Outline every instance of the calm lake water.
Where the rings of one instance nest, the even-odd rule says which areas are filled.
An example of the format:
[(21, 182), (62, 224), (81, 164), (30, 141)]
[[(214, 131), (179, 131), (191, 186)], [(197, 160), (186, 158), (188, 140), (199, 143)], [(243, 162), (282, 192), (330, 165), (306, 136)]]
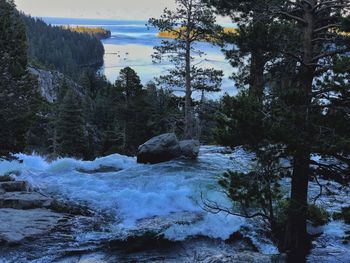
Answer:
[[(125, 67), (129, 66), (136, 70), (144, 84), (158, 76), (165, 74), (174, 65), (164, 62), (161, 64), (153, 64), (151, 55), (154, 51), (153, 47), (161, 43), (161, 39), (157, 37), (158, 30), (152, 28), (148, 29), (146, 25), (146, 21), (107, 20), (87, 19), (54, 18), (44, 18), (44, 21), (53, 25), (72, 25), (70, 26), (80, 25), (90, 27), (102, 27), (112, 32), (111, 38), (102, 41), (105, 48), (104, 66), (102, 71), (106, 76), (109, 81), (114, 82), (117, 78), (120, 70)], [(204, 68), (213, 68), (223, 70), (225, 76), (222, 85), (222, 92), (206, 94), (207, 98), (216, 99), (226, 92), (232, 95), (237, 92), (234, 86), (234, 82), (229, 79), (234, 70), (225, 59), (220, 47), (214, 46), (208, 43), (197, 43), (198, 48), (206, 53), (205, 57), (196, 57), (195, 62)], [(184, 93), (177, 91), (178, 96)], [(200, 94), (194, 94), (198, 98)]]

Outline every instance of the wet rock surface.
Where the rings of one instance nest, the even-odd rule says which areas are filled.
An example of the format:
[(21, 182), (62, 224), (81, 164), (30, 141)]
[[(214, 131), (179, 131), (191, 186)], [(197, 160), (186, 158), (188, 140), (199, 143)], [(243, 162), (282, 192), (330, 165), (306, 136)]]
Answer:
[(24, 210), (8, 208), (2, 208), (0, 211), (0, 217), (1, 221), (0, 228), (0, 242), (8, 244), (16, 244), (21, 243), (24, 239), (29, 238), (34, 238), (41, 235), (46, 233), (59, 223), (58, 222), (64, 218), (64, 215), (56, 213), (47, 209), (36, 209)]
[(121, 170), (122, 169), (117, 169), (116, 167), (108, 166), (101, 166), (98, 168), (94, 169), (90, 169), (78, 168), (77, 171), (81, 173), (91, 174), (100, 173), (104, 173), (117, 172)]
[(155, 137), (146, 142), (139, 147), (137, 155), (137, 163), (147, 163), (154, 164), (169, 161), (181, 157), (192, 159), (196, 159), (198, 157), (200, 146), (200, 142), (196, 140), (189, 140), (179, 141), (174, 133), (167, 133)]
[(30, 190), (29, 187), (28, 183), (23, 181), (2, 181), (4, 182), (0, 182), (0, 189), (2, 189), (4, 193), (5, 192), (21, 192), (21, 191), (25, 192)]
[(138, 163), (148, 163), (152, 164), (169, 161), (173, 159), (177, 158), (181, 156), (181, 149), (179, 145), (179, 141), (174, 133), (167, 133), (153, 138), (141, 145), (138, 150), (137, 159)]
[(185, 141), (180, 141), (179, 144), (181, 149), (181, 153), (182, 157), (188, 158), (191, 159), (196, 159), (198, 156), (200, 148), (200, 142), (197, 140), (183, 140)]
[(16, 175), (12, 174), (10, 175), (0, 176), (0, 202), (0, 243), (9, 245), (20, 244), (27, 239), (33, 239), (49, 232), (61, 221), (67, 216), (63, 213), (58, 213), (48, 208), (52, 205), (53, 199), (37, 192), (32, 191), (28, 183), (24, 181), (15, 181)]
[(110, 263), (132, 263), (130, 262), (145, 263), (151, 262), (162, 263), (166, 262), (175, 263), (181, 262), (184, 263), (197, 263), (201, 262), (212, 263), (268, 263), (273, 262), (277, 263), (281, 262), (285, 262), (283, 256), (273, 256), (265, 255), (252, 251), (251, 252), (243, 242), (238, 242), (234, 244), (226, 244), (221, 241), (202, 238), (195, 238), (183, 242), (158, 244), (157, 247), (149, 248), (139, 252), (124, 252), (114, 250), (114, 252), (108, 251), (102, 251), (89, 253), (82, 255), (73, 255), (62, 258), (54, 262), (66, 263), (87, 262)]
[(52, 203), (52, 199), (41, 194), (36, 192), (6, 192), (0, 195), (0, 208), (26, 209), (43, 208), (48, 208), (51, 204)]

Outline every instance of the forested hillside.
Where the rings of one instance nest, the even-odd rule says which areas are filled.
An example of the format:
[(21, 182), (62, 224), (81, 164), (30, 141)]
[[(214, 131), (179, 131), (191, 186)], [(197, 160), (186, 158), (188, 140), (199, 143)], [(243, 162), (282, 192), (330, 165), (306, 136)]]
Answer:
[(104, 49), (102, 44), (99, 39), (90, 34), (74, 32), (61, 27), (48, 25), (44, 22), (42, 20), (22, 15), (23, 19), (25, 23), (28, 42), (28, 54), (30, 63), (36, 65), (42, 66), (50, 69), (54, 69), (74, 78), (78, 78), (80, 73), (87, 69), (97, 69), (103, 65), (103, 61)]
[(92, 28), (92, 27), (77, 26), (71, 27), (73, 26), (67, 26), (69, 27), (64, 27), (62, 28), (67, 29), (73, 32), (88, 34), (97, 38), (101, 40), (101, 39), (105, 39), (111, 37), (111, 31), (105, 29), (101, 27)]
[(27, 45), (25, 34), (25, 28), (20, 15), (14, 8), (13, 2), (0, 1), (0, 106), (0, 156), (6, 155), (10, 152), (15, 152), (24, 151), (26, 140), (26, 132), (31, 125), (40, 100), (37, 90), (37, 85), (34, 77), (29, 74), (27, 70), (28, 61), (27, 58)]

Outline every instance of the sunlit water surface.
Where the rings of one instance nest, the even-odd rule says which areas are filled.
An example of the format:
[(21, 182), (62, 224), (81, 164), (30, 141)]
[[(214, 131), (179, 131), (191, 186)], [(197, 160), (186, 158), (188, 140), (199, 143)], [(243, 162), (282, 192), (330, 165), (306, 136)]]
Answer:
[[(111, 31), (112, 35), (111, 38), (102, 41), (105, 48), (104, 65), (101, 72), (106, 75), (107, 79), (113, 83), (115, 82), (121, 69), (128, 66), (133, 68), (140, 76), (143, 83), (145, 84), (155, 78), (167, 73), (167, 70), (173, 66), (166, 61), (159, 64), (154, 64), (152, 60), (152, 55), (154, 51), (153, 47), (161, 43), (161, 39), (157, 37), (157, 30), (153, 28), (147, 28), (146, 21), (105, 20), (87, 19), (49, 18), (44, 18), (45, 22), (55, 25), (69, 25), (74, 26), (78, 25), (90, 27), (102, 27)], [(207, 98), (217, 99), (225, 93), (233, 95), (237, 93), (234, 83), (230, 78), (234, 70), (227, 61), (220, 47), (201, 42), (196, 44), (196, 48), (206, 53), (204, 57), (199, 57), (194, 54), (195, 59), (194, 64), (204, 68), (213, 68), (224, 71), (224, 77), (222, 85), (222, 91), (217, 93), (210, 93), (206, 94)], [(180, 96), (184, 95), (181, 87), (174, 92)], [(194, 97), (199, 98), (201, 94), (195, 92)]]

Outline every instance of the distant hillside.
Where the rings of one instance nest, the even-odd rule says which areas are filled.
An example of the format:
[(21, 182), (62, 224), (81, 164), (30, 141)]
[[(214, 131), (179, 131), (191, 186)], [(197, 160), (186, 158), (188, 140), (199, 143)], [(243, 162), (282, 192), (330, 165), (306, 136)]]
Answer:
[(102, 39), (110, 38), (111, 36), (111, 31), (105, 29), (101, 27), (94, 28), (88, 27), (78, 26), (74, 27), (70, 26), (67, 26), (62, 28), (67, 29), (73, 32), (88, 34), (96, 37), (101, 40)]
[(28, 54), (30, 62), (34, 66), (52, 70), (57, 70), (75, 79), (77, 79), (84, 70), (89, 69), (97, 70), (103, 64), (104, 48), (99, 39), (87, 33), (79, 33), (68, 30), (61, 27), (48, 25), (41, 20), (22, 15), (25, 23), (28, 41)]

